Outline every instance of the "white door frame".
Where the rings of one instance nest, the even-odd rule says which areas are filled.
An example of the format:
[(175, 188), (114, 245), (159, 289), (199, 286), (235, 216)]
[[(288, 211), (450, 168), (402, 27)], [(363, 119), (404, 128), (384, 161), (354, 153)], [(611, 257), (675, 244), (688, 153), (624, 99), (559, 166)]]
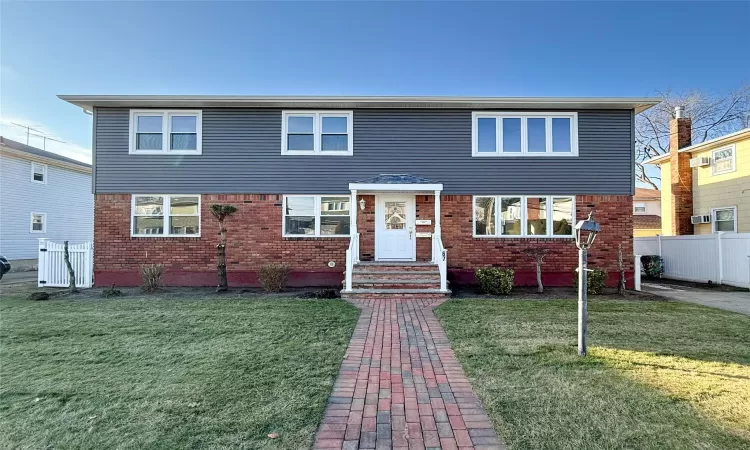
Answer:
[[(375, 261), (416, 261), (416, 194), (411, 194), (396, 193), (392, 194), (375, 194)], [(379, 256), (378, 234), (382, 231), (384, 224), (382, 223), (383, 209), (383, 202), (387, 199), (399, 199), (406, 200), (407, 204), (407, 222), (406, 224), (407, 228), (411, 227), (412, 231), (412, 241), (411, 257), (403, 259), (381, 259)]]

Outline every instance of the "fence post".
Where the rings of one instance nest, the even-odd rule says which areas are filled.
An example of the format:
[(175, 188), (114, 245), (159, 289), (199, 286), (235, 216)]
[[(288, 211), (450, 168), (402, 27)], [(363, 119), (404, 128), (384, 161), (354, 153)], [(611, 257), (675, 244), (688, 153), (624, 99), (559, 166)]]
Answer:
[(46, 273), (48, 272), (47, 267), (48, 263), (47, 256), (47, 238), (38, 238), (38, 260), (37, 264), (38, 280), (38, 287), (44, 287), (47, 280), (47, 276)]
[(722, 284), (723, 276), (723, 259), (722, 240), (722, 236), (723, 232), (718, 231), (716, 234), (717, 238), (716, 242), (718, 247), (718, 267), (719, 271), (718, 278), (718, 284)]
[(658, 247), (658, 255), (661, 259), (662, 257), (662, 246), (661, 235), (657, 235)]
[(636, 291), (641, 291), (641, 255), (635, 255), (634, 274), (634, 287)]

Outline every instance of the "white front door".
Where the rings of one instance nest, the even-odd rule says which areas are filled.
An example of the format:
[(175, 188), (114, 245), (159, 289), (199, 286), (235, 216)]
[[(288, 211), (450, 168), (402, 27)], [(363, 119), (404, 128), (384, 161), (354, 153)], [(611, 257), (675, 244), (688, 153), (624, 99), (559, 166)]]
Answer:
[(376, 260), (404, 260), (411, 261), (415, 260), (416, 242), (414, 218), (415, 214), (414, 205), (414, 196), (400, 195), (383, 195), (376, 198), (376, 224), (375, 228), (376, 252)]

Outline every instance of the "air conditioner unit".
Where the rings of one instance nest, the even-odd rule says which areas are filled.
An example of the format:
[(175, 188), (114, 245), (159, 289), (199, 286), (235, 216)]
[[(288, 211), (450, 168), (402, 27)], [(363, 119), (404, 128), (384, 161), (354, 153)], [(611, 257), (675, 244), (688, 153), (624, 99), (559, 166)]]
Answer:
[(710, 164), (710, 158), (708, 157), (698, 157), (690, 159), (690, 167), (693, 168), (698, 167), (709, 166)]
[(706, 224), (711, 222), (711, 216), (709, 215), (693, 215), (695, 216), (691, 216), (691, 224)]

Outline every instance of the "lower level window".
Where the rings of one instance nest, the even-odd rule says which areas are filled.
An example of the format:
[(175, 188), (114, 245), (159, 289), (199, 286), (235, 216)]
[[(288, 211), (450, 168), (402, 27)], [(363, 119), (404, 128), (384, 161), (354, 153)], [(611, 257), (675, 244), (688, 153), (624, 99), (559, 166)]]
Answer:
[(713, 232), (737, 232), (736, 212), (737, 214), (736, 207), (729, 207), (725, 208), (717, 208), (712, 210)]
[(573, 229), (575, 214), (574, 197), (570, 196), (474, 196), (474, 237), (574, 237)]
[(350, 236), (350, 197), (344, 196), (289, 195), (284, 197), (283, 236), (313, 237)]
[(132, 202), (132, 236), (200, 236), (200, 196), (194, 195), (134, 195)]
[(46, 233), (46, 213), (31, 213), (31, 217), (30, 232), (33, 233)]

